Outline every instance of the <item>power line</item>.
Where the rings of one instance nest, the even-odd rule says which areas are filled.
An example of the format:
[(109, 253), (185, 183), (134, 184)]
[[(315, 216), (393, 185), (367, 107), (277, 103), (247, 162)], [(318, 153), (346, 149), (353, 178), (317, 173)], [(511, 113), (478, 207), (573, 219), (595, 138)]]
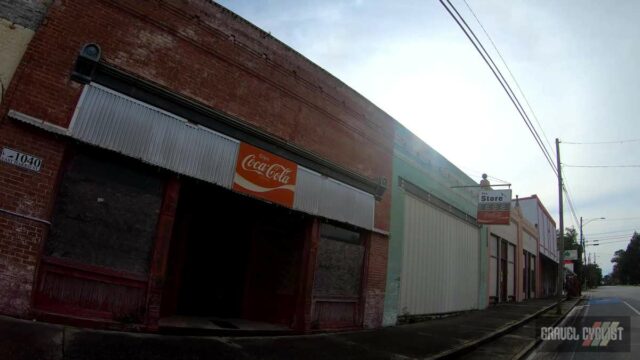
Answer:
[(543, 153), (553, 172), (557, 175), (558, 173), (556, 167), (548, 150), (545, 146), (535, 128), (526, 114), (526, 113), (513, 91), (497, 66), (491, 57), (473, 31), (452, 3), (448, 0), (440, 0), (440, 2), (454, 20), (465, 34), (492, 72), (522, 118)]
[(635, 164), (627, 165), (575, 165), (563, 164), (564, 167), (577, 168), (636, 168), (640, 167), (640, 165)]
[(565, 193), (567, 202), (568, 202), (573, 219), (572, 218), (574, 227), (577, 227), (579, 223), (575, 208), (569, 192), (566, 187), (563, 186), (563, 192)]
[[(577, 212), (573, 203), (572, 197), (570, 196), (569, 189), (569, 185), (567, 181), (566, 176), (564, 176), (564, 171), (562, 174), (564, 179), (563, 184), (563, 190), (566, 196), (567, 201), (569, 205), (573, 218), (574, 223), (574, 227), (577, 227), (580, 222), (578, 220)], [(560, 170), (562, 171), (562, 167)]]
[(612, 144), (620, 144), (636, 142), (640, 142), (640, 139), (628, 139), (626, 140), (609, 141), (591, 142), (569, 142), (563, 141), (563, 143), (573, 145), (591, 145)]
[(598, 235), (602, 235), (618, 233), (626, 233), (633, 232), (638, 230), (638, 228), (635, 228), (631, 229), (621, 230), (602, 232), (585, 234), (585, 238), (588, 234), (588, 236)]
[[(481, 172), (474, 169), (468, 168), (470, 167), (462, 166), (458, 165), (458, 167), (464, 171), (467, 175), (471, 175), (481, 177), (481, 175), (486, 174), (483, 172)], [(505, 184), (509, 183), (509, 181), (503, 180), (501, 179), (487, 174), (487, 177)]]
[(549, 140), (537, 117), (533, 108), (530, 104), (525, 94), (521, 88), (516, 78), (513, 74), (510, 68), (492, 38), (487, 31), (472, 8), (471, 7), (466, 0), (463, 0), (466, 6), (473, 16), (492, 45), (492, 46), (498, 55), (502, 63), (503, 63), (511, 78), (514, 82), (517, 89), (522, 96), (527, 106), (532, 113), (533, 117), (541, 131), (547, 144), (553, 154), (553, 146)]
[(630, 239), (633, 235), (632, 233), (630, 234), (622, 234), (606, 236), (594, 237), (588, 237), (590, 238), (585, 237), (586, 241), (591, 241), (591, 242), (595, 241), (606, 240), (617, 239), (626, 238)]
[[(617, 243), (624, 242), (630, 242), (631, 240), (631, 238), (627, 238), (627, 239), (614, 240), (610, 240), (603, 242), (597, 244), (599, 245), (605, 245)], [(587, 246), (594, 246), (594, 244), (587, 244)]]
[[(440, 2), (465, 34), (491, 71), (496, 78), (525, 123), (552, 169), (552, 170), (557, 177), (562, 170), (556, 167), (549, 150), (545, 145), (518, 98), (494, 61), (474, 32), (450, 0), (439, 0)], [(532, 113), (549, 146), (553, 149), (533, 109), (506, 62), (493, 40), (484, 27), (469, 4), (464, 0), (465, 4), (480, 26), (494, 48), (525, 101), (529, 109)], [(569, 192), (567, 184), (562, 186), (561, 190), (565, 193), (573, 218), (573, 222), (574, 228), (579, 223), (574, 204)], [(451, 8), (450, 10), (444, 2), (445, 1)], [(458, 16), (456, 17), (453, 12)]]
[(487, 177), (501, 182), (506, 184), (509, 183), (508, 181), (500, 179), (490, 175), (487, 175)]

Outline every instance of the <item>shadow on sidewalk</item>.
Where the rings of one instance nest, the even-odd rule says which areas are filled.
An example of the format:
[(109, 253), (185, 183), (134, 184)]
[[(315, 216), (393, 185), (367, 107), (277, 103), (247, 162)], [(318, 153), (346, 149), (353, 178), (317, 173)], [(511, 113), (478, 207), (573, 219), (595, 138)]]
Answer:
[(514, 327), (552, 305), (555, 300), (537, 299), (525, 302), (495, 305), (483, 310), (473, 311), (459, 315), (406, 325), (344, 333), (269, 337), (212, 337), (174, 336), (151, 334), (138, 334), (82, 329), (0, 317), (0, 359), (97, 359), (287, 359), (380, 359), (425, 358), (448, 354), (492, 336), (496, 336), (506, 329)]

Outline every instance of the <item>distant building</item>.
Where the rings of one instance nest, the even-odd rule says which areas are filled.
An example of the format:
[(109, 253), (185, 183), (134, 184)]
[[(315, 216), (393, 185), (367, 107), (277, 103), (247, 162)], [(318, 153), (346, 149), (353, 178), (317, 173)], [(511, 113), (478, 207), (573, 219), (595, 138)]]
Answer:
[(509, 225), (488, 225), (489, 237), (489, 301), (493, 303), (513, 301), (520, 301), (537, 297), (537, 282), (538, 234), (536, 229), (523, 215), (520, 200), (513, 200), (512, 205)]
[(520, 198), (519, 202), (521, 207), (523, 216), (536, 227), (539, 239), (539, 251), (538, 267), (540, 271), (538, 275), (538, 286), (537, 291), (539, 297), (546, 297), (555, 295), (556, 289), (559, 256), (556, 224), (553, 218), (536, 195), (525, 198)]

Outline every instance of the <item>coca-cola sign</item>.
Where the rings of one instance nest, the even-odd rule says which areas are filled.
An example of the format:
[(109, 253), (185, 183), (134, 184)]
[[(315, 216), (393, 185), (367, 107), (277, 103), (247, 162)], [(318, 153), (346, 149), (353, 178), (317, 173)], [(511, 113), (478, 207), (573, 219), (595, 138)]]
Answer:
[(263, 150), (245, 143), (241, 143), (239, 149), (233, 187), (234, 190), (252, 195), (259, 198), (289, 207), (292, 207), (295, 193), (296, 177), (297, 173), (297, 164), (288, 160), (282, 158)]

